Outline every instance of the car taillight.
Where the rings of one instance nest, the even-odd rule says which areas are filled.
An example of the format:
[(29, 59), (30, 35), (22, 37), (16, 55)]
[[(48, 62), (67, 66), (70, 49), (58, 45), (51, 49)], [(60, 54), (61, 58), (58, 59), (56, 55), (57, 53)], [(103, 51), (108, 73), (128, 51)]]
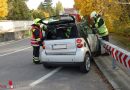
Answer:
[(77, 44), (77, 48), (82, 48), (83, 46), (83, 44)]
[(81, 43), (82, 41), (82, 39), (76, 39), (76, 43)]
[(79, 38), (75, 40), (77, 41), (76, 42), (77, 48), (82, 48), (83, 46), (82, 41), (83, 40)]

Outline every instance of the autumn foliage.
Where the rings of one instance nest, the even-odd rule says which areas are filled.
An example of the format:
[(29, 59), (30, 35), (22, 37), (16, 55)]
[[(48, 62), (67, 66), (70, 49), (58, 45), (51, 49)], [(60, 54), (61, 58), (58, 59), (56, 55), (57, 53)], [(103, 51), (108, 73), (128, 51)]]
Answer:
[[(125, 5), (119, 4), (119, 2), (118, 4), (119, 0), (73, 0), (75, 1), (75, 5), (74, 6), (79, 12), (82, 16), (84, 16), (91, 15), (89, 14), (93, 11), (95, 11), (101, 14), (104, 18), (108, 28), (110, 32), (115, 32), (115, 31), (120, 32), (119, 29), (124, 29), (123, 26), (123, 25), (127, 25), (128, 26), (129, 17), (130, 15), (128, 15), (128, 13), (130, 10), (130, 9), (128, 10)], [(118, 31), (117, 30), (118, 28)]]
[(7, 0), (0, 0), (0, 17), (4, 17), (7, 16), (8, 12), (8, 9)]

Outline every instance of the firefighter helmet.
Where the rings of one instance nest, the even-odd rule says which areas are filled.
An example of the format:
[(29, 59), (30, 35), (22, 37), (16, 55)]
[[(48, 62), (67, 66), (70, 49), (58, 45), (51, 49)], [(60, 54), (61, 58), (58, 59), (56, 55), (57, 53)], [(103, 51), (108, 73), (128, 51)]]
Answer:
[(36, 18), (35, 20), (34, 18), (34, 24), (39, 25), (41, 23), (38, 21), (42, 20), (40, 18)]
[(97, 15), (96, 11), (94, 11), (90, 14), (90, 18), (96, 18), (97, 16)]

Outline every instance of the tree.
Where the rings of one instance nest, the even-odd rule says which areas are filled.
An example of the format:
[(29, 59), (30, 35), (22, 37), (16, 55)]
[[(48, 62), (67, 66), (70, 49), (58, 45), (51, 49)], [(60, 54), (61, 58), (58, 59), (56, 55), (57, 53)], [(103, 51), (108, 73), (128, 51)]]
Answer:
[(16, 20), (29, 20), (31, 17), (30, 12), (25, 2), (27, 0), (8, 0), (9, 8), (10, 6), (9, 12), (7, 18), (7, 19)]
[(39, 18), (44, 18), (45, 16), (44, 17), (44, 12), (43, 12), (39, 10), (31, 10), (32, 19)]
[(59, 0), (56, 4), (55, 11), (57, 16), (58, 15), (61, 13), (63, 13), (64, 9), (61, 2)]
[(0, 18), (2, 18), (6, 16), (7, 16), (8, 12), (8, 7), (7, 0), (0, 0)]
[(112, 25), (115, 25), (114, 22), (115, 24), (115, 21), (119, 20), (120, 17), (122, 13), (122, 7), (119, 5), (115, 3), (119, 0), (114, 0), (114, 2), (110, 0), (73, 0), (75, 1), (75, 5), (76, 9), (78, 9), (81, 15), (85, 16), (87, 15), (91, 15), (89, 14), (93, 11), (99, 12), (98, 13), (102, 14), (105, 19), (105, 21), (109, 29), (109, 31), (111, 31), (115, 29), (116, 28)]
[(85, 16), (90, 15), (91, 12), (95, 10), (96, 11), (101, 14), (103, 15), (101, 16), (103, 16), (109, 31), (112, 32), (121, 33), (119, 34), (124, 34), (125, 36), (129, 36), (130, 34), (130, 12), (129, 14), (130, 10), (130, 3), (129, 5), (130, 0), (74, 0), (75, 2), (74, 8), (75, 7), (78, 11), (79, 9), (80, 14), (85, 17)]
[(39, 10), (44, 13), (45, 18), (46, 17), (53, 16), (54, 14), (54, 10), (51, 5), (52, 5), (52, 1), (50, 0), (46, 1), (48, 0), (45, 0), (44, 3), (41, 3), (38, 8), (38, 10)]

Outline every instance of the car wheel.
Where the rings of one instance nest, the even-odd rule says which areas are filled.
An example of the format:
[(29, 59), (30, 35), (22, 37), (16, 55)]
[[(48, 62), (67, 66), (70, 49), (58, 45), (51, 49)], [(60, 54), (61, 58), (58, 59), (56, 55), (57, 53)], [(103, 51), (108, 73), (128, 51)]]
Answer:
[(90, 71), (91, 62), (91, 58), (89, 54), (87, 53), (85, 56), (84, 61), (80, 68), (83, 73), (86, 73)]

